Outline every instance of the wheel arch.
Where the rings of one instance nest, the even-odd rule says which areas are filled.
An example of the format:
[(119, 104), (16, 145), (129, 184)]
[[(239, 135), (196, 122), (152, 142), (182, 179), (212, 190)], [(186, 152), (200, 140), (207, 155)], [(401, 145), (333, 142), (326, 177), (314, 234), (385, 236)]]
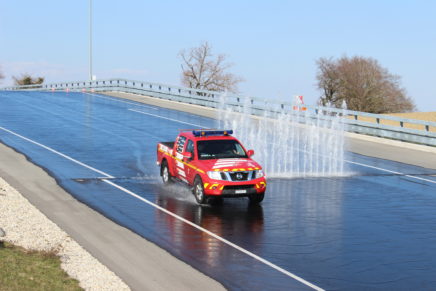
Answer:
[(201, 183), (204, 184), (204, 180), (202, 176), (197, 172), (194, 177), (192, 181), (192, 187), (195, 183), (196, 179), (200, 179)]

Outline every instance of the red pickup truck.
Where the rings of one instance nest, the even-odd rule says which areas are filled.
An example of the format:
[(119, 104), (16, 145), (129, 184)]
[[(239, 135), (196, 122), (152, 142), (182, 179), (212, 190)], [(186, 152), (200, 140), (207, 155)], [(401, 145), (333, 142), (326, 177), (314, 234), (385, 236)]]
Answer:
[(176, 180), (183, 181), (192, 187), (194, 196), (199, 204), (207, 203), (209, 197), (248, 197), (252, 203), (259, 203), (263, 200), (266, 187), (265, 175), (260, 165), (250, 158), (255, 154), (253, 150), (246, 150), (237, 139), (232, 136), (233, 130), (202, 130), (182, 130), (174, 142), (160, 142), (157, 146), (157, 163), (160, 167), (160, 172), (164, 184), (168, 184)]

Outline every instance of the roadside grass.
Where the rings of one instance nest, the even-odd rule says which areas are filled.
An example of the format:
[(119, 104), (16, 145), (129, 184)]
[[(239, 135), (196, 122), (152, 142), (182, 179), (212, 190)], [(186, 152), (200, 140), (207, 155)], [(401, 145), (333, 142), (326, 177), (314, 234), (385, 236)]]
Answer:
[(55, 252), (45, 252), (29, 251), (19, 247), (6, 243), (2, 244), (0, 241), (0, 291), (6, 291), (45, 290), (63, 290), (74, 291), (83, 290), (79, 285), (78, 281), (69, 277), (60, 267), (61, 263), (60, 259)]
[(399, 113), (394, 113), (388, 114), (388, 115), (413, 119), (428, 121), (436, 122), (436, 111), (432, 112), (419, 112)]

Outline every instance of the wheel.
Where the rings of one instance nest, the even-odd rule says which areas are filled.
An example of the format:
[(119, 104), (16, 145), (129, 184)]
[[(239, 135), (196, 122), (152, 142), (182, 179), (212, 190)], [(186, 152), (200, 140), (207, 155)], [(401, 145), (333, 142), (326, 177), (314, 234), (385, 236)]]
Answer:
[(250, 203), (257, 204), (262, 202), (264, 198), (264, 193), (260, 194), (253, 194), (249, 196)]
[(193, 193), (197, 202), (197, 203), (202, 204), (206, 203), (207, 198), (205, 194), (204, 195), (204, 190), (203, 183), (200, 177), (197, 176), (194, 181)]
[(166, 161), (163, 161), (161, 165), (161, 172), (162, 180), (165, 185), (171, 184), (173, 182), (169, 171), (168, 165)]

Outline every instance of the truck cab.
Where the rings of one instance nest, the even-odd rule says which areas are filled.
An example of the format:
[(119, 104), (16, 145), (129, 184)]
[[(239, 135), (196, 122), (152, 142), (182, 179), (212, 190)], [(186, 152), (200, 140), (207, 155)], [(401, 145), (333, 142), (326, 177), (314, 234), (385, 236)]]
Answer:
[(266, 188), (266, 181), (264, 173), (260, 165), (251, 158), (255, 154), (253, 150), (246, 150), (242, 144), (233, 136), (233, 130), (207, 130), (201, 129), (181, 131), (179, 135), (174, 142), (159, 142), (157, 148), (157, 163), (160, 167), (160, 172), (164, 184), (168, 184), (176, 180), (182, 181), (192, 187), (193, 194), (199, 204), (206, 203), (210, 197), (220, 198), (229, 197), (248, 197), (252, 203), (259, 203), (263, 200)]

